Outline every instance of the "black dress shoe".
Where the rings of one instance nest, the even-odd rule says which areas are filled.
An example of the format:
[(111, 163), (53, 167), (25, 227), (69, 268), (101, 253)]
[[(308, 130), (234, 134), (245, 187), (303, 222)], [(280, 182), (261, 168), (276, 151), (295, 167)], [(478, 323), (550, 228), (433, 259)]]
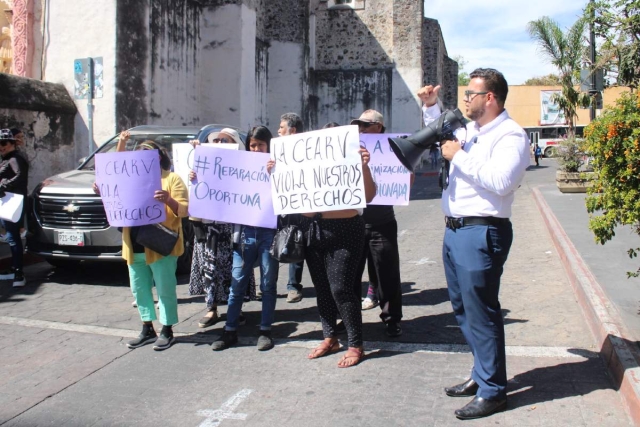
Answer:
[(464, 420), (469, 419), (474, 419), (488, 416), (497, 412), (505, 410), (507, 405), (507, 399), (495, 400), (489, 400), (476, 396), (474, 399), (462, 408), (455, 411), (456, 418)]
[(472, 379), (466, 380), (466, 382), (450, 387), (444, 389), (447, 395), (453, 397), (462, 397), (475, 396), (479, 388), (478, 384)]

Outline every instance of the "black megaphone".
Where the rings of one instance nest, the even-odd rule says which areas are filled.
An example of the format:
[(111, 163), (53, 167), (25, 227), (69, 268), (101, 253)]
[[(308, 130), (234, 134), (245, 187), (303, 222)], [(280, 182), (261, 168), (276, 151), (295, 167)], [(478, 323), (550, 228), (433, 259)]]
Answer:
[(442, 113), (439, 118), (435, 120), (423, 129), (407, 137), (393, 138), (389, 138), (389, 142), (392, 150), (400, 161), (409, 171), (414, 172), (415, 167), (419, 164), (422, 153), (427, 150), (433, 145), (444, 140), (450, 140), (454, 139), (453, 132), (465, 124), (465, 120), (463, 115), (459, 109), (452, 110), (448, 110)]

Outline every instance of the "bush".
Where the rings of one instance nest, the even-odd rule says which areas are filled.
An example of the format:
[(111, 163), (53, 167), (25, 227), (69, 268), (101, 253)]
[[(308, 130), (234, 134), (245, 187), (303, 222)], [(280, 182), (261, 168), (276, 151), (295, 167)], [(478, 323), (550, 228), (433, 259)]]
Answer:
[[(632, 225), (636, 233), (640, 235), (640, 95), (625, 92), (616, 102), (616, 106), (605, 110), (602, 115), (585, 128), (585, 149), (592, 158), (592, 164), (595, 174), (593, 185), (589, 190), (586, 205), (589, 213), (599, 213), (590, 217), (590, 228), (594, 234), (597, 242), (603, 244), (615, 237), (615, 226), (620, 225)], [(628, 251), (629, 256), (633, 258), (640, 252), (640, 247)], [(635, 272), (626, 273), (630, 276), (640, 276), (640, 268)]]
[(584, 141), (571, 137), (564, 140), (556, 147), (556, 154), (561, 170), (565, 172), (578, 172), (584, 161), (585, 154), (582, 146)]

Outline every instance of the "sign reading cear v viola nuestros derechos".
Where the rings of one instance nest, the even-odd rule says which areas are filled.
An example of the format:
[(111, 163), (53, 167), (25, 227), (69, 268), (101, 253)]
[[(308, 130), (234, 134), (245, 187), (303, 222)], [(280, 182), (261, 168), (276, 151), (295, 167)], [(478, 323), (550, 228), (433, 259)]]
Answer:
[(190, 187), (189, 208), (190, 215), (200, 218), (239, 224), (271, 228), (276, 228), (276, 222), (277, 218), (273, 210), (269, 175), (266, 169), (266, 165), (269, 159), (269, 155), (264, 153), (222, 149), (216, 144), (206, 144), (197, 146), (194, 152), (192, 169), (197, 174), (197, 182)]
[(394, 138), (402, 136), (407, 134), (360, 134), (360, 144), (366, 148), (370, 154), (370, 160), (369, 165), (373, 178), (377, 185), (376, 196), (369, 204), (374, 205), (409, 205), (411, 172), (403, 166), (391, 149), (388, 138)]
[(358, 126), (343, 126), (275, 138), (271, 140), (271, 157), (276, 163), (271, 175), (271, 184), (275, 214), (281, 214), (328, 211), (344, 209), (364, 208), (366, 204), (361, 157), (359, 150)]
[(136, 226), (163, 222), (166, 218), (165, 204), (154, 199), (155, 190), (161, 190), (161, 170), (159, 162), (159, 154), (157, 150), (141, 150), (128, 152), (102, 153), (96, 154), (95, 165), (96, 182), (98, 186), (109, 224), (116, 227)]

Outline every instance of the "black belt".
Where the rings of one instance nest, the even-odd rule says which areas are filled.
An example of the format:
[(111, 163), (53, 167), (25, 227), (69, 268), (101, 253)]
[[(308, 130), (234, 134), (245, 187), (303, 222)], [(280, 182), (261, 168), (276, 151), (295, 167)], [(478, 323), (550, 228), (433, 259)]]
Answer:
[(510, 222), (509, 218), (489, 217), (463, 217), (457, 218), (445, 216), (445, 224), (447, 228), (454, 230), (467, 226), (476, 225), (490, 225), (497, 226), (509, 224)]

